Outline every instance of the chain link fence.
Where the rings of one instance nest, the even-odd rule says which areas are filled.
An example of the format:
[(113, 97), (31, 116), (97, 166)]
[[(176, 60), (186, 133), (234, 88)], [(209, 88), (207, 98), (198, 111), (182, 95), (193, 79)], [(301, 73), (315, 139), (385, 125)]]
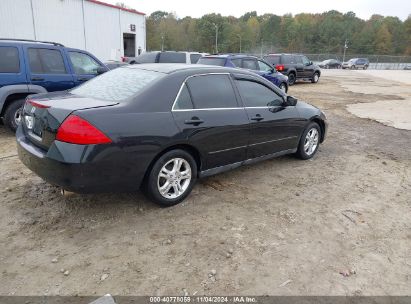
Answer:
[[(366, 58), (370, 61), (369, 69), (388, 70), (400, 70), (408, 68), (409, 70), (411, 67), (411, 56), (401, 56), (379, 55), (353, 54), (345, 54), (345, 62), (352, 58)], [(328, 59), (335, 59), (343, 62), (343, 54), (305, 54), (312, 62), (318, 63)]]

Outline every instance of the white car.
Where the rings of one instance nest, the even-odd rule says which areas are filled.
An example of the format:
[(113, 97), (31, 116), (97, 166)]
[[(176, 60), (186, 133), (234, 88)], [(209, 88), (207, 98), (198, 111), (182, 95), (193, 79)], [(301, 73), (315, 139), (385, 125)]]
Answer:
[(208, 54), (204, 53), (194, 52), (176, 51), (154, 51), (150, 52), (146, 52), (136, 57), (123, 57), (123, 61), (131, 64), (154, 63), (178, 63), (195, 64), (203, 56)]

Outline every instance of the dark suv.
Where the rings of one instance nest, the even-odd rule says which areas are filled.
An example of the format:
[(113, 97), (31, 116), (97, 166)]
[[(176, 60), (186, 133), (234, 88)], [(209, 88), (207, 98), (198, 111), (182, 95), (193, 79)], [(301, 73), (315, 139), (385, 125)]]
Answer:
[(264, 55), (264, 59), (275, 67), (277, 71), (278, 71), (288, 76), (288, 81), (289, 85), (293, 85), (298, 79), (308, 79), (312, 81), (310, 82), (316, 83), (318, 82), (321, 74), (320, 68), (311, 61), (304, 55), (298, 54), (269, 54), (265, 56)]
[(91, 54), (85, 51), (66, 47), (58, 43), (50, 42), (43, 42), (30, 40), (8, 39), (0, 39), (0, 115), (3, 119), (3, 121), (11, 130), (15, 130), (20, 122), (21, 118), (21, 108), (27, 96), (33, 94), (67, 90), (74, 87), (108, 70), (104, 64)]

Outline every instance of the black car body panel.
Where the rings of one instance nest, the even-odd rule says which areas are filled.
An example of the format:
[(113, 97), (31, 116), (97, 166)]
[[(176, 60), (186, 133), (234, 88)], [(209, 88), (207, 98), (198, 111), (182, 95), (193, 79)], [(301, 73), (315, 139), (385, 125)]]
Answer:
[[(296, 106), (245, 107), (235, 82), (239, 78), (248, 78), (268, 88), (285, 100), (286, 95), (270, 82), (254, 73), (237, 69), (195, 65), (182, 65), (174, 64), (152, 65), (148, 64), (122, 67), (102, 75), (123, 69), (152, 70), (165, 75), (126, 100), (116, 101), (104, 100), (81, 96), (68, 92), (31, 96), (29, 100), (51, 107), (44, 109), (34, 109), (34, 116), (39, 111), (41, 131), (33, 137), (24, 122), (17, 130), (18, 153), (21, 160), (25, 165), (45, 180), (70, 191), (82, 193), (124, 191), (135, 190), (139, 188), (153, 162), (165, 151), (177, 147), (187, 150), (195, 156), (199, 169), (198, 176), (207, 176), (244, 164), (278, 155), (295, 152), (304, 128), (313, 120), (318, 121), (326, 131), (325, 117), (319, 109), (299, 101)], [(232, 83), (237, 105), (232, 108), (177, 110), (172, 109), (186, 81), (192, 77), (215, 75), (227, 75)], [(100, 130), (111, 139), (112, 143), (95, 145), (74, 144), (55, 140), (59, 125), (70, 115), (75, 115), (87, 121)], [(27, 102), (23, 115), (31, 115), (32, 110)], [(191, 121), (197, 118), (204, 123), (196, 124)], [(262, 117), (262, 121), (253, 120), (255, 116)]]

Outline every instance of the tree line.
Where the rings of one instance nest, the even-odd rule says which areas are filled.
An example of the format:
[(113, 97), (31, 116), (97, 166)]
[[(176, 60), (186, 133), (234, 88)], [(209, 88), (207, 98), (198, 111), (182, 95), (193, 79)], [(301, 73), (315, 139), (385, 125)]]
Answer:
[(367, 21), (357, 17), (354, 12), (341, 13), (334, 10), (319, 14), (300, 13), (294, 16), (290, 14), (280, 16), (273, 14), (258, 15), (255, 11), (249, 12), (238, 18), (231, 16), (222, 16), (218, 14), (208, 14), (198, 18), (187, 17), (179, 18), (173, 13), (157, 11), (148, 16), (146, 20), (147, 40), (147, 50), (176, 50), (197, 51), (211, 53), (216, 53), (215, 37), (218, 30), (218, 53), (232, 53), (245, 52), (249, 53), (286, 52), (317, 53), (342, 53), (346, 39), (348, 43), (347, 54), (411, 55), (411, 14), (404, 22), (397, 17), (373, 15)]

